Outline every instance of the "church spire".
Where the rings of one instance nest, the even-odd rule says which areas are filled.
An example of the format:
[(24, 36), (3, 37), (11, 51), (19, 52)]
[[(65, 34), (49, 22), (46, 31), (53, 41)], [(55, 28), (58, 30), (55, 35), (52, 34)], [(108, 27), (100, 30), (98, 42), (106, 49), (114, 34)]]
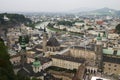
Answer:
[(101, 39), (102, 40), (100, 33), (99, 33), (97, 37), (97, 40), (96, 45), (102, 45)]
[(44, 32), (46, 32), (46, 28), (44, 26)]
[(97, 40), (101, 40), (100, 32), (99, 34), (98, 32)]
[(22, 35), (22, 36), (19, 37), (19, 41), (21, 48), (20, 54), (21, 56), (21, 65), (24, 66), (24, 62), (25, 63), (27, 59), (26, 58), (26, 37)]

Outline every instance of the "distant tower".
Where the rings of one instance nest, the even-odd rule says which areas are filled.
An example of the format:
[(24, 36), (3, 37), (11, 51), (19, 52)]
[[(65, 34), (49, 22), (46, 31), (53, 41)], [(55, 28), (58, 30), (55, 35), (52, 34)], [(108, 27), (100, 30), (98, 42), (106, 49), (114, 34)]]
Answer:
[(95, 47), (96, 59), (96, 64), (98, 67), (100, 72), (101, 70), (102, 72), (102, 43), (101, 39), (102, 40), (99, 32), (97, 39), (96, 46)]
[(26, 40), (25, 36), (20, 36), (19, 39), (20, 44), (21, 48), (20, 54), (21, 56), (21, 65), (24, 66), (24, 62), (25, 64), (27, 60), (26, 55)]
[(107, 48), (107, 37), (106, 32), (104, 32), (102, 38), (103, 48)]
[(46, 48), (47, 39), (47, 35), (45, 27), (44, 26), (43, 38), (43, 52), (45, 53), (47, 49)]

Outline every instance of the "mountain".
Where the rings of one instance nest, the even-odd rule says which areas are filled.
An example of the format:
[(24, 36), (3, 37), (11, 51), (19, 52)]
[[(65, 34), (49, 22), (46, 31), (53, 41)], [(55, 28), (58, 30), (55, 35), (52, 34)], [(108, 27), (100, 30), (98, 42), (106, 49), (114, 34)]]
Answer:
[(120, 11), (113, 9), (111, 9), (106, 7), (104, 8), (98, 9), (84, 12), (82, 11), (77, 12), (80, 14), (87, 15), (112, 15), (117, 16), (115, 15), (119, 16), (118, 15), (120, 16)]
[(3, 27), (1, 28), (5, 27), (3, 28), (13, 27), (23, 24), (27, 25), (31, 25), (32, 23), (32, 22), (28, 17), (27, 19), (24, 15), (20, 14), (4, 13), (1, 13), (0, 16), (0, 28)]
[(95, 10), (95, 8), (92, 8), (83, 7), (76, 9), (68, 11), (68, 12), (75, 13), (82, 12), (86, 12)]
[(98, 12), (102, 13), (105, 12), (103, 13), (112, 12), (116, 11), (116, 10), (105, 7), (106, 8), (102, 8), (100, 9), (94, 10), (94, 12)]
[(90, 11), (91, 14), (102, 15), (116, 15), (117, 10), (112, 9), (108, 8), (100, 8), (102, 9), (93, 10), (95, 11)]
[(117, 10), (116, 15), (119, 15), (120, 17), (120, 11), (118, 11)]

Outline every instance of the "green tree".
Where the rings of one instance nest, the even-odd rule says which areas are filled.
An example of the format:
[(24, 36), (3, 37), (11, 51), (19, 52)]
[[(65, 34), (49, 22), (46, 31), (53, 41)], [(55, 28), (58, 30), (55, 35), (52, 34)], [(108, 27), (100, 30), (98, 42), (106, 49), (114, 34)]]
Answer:
[(65, 20), (61, 21), (57, 21), (59, 22), (56, 24), (60, 25), (71, 26), (73, 25), (73, 22), (69, 21), (63, 21)]
[(88, 30), (94, 30), (94, 28), (88, 28)]
[(120, 24), (118, 24), (115, 29), (118, 34), (120, 34)]
[[(20, 14), (13, 14), (4, 13), (0, 14), (0, 25), (1, 25), (5, 27), (9, 27), (23, 23), (24, 24), (27, 26), (34, 27), (34, 25), (30, 19), (25, 17), (24, 15)], [(6, 16), (10, 19), (7, 21), (4, 20), (4, 16)], [(0, 26), (0, 27), (1, 27), (2, 26)]]
[(15, 75), (14, 74), (12, 65), (10, 61), (9, 60), (10, 58), (8, 53), (7, 48), (4, 44), (4, 42), (0, 37), (0, 80), (15, 80)]

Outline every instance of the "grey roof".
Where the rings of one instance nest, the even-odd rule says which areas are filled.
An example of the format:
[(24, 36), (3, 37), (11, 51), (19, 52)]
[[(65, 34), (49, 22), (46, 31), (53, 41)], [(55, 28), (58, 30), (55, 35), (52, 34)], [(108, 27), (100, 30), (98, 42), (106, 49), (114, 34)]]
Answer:
[(60, 46), (60, 44), (55, 37), (52, 36), (48, 41), (47, 44), (47, 46)]
[(73, 46), (72, 48), (83, 50), (85, 50), (85, 49), (90, 51), (94, 51), (94, 47), (96, 46), (93, 45), (88, 46), (84, 47), (86, 46), (83, 47), (79, 46)]
[(103, 62), (108, 62), (113, 63), (120, 64), (120, 58), (113, 57), (109, 57), (104, 55), (103, 58)]
[(42, 45), (39, 44), (34, 47), (36, 49), (37, 48), (42, 49)]
[(34, 73), (33, 69), (32, 68), (31, 64), (25, 64), (25, 66), (21, 68), (18, 72), (18, 74), (20, 74), (22, 76), (37, 77), (44, 76), (44, 73), (46, 73), (45, 80), (61, 80), (57, 78), (56, 78), (52, 75), (48, 73), (44, 70), (45, 71), (41, 70), (41, 72)]
[(31, 65), (33, 64), (25, 64), (25, 66), (24, 67), (20, 67), (22, 68), (18, 71), (18, 75), (19, 74), (22, 76), (31, 76), (38, 77), (43, 75), (43, 72), (39, 72), (35, 73), (34, 72)]
[(77, 58), (69, 56), (63, 55), (62, 55), (56, 54), (58, 55), (53, 55), (50, 57), (60, 59), (68, 61), (80, 63), (84, 63), (85, 61), (85, 59), (83, 58)]
[(38, 58), (42, 65), (43, 64), (51, 61), (51, 58), (41, 57)]

